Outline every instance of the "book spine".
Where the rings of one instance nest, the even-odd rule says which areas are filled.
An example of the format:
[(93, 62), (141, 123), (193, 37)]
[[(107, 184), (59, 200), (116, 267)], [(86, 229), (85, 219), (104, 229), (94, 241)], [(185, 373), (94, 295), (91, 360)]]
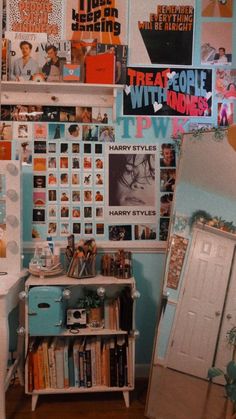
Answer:
[(79, 347), (78, 340), (75, 340), (73, 344), (73, 355), (74, 373), (74, 385), (75, 387), (79, 387), (80, 386), (79, 369)]
[(63, 360), (64, 368), (64, 387), (67, 388), (69, 387), (69, 373), (68, 356), (68, 347), (69, 343), (68, 338), (65, 343), (64, 348), (63, 354), (64, 356)]
[(49, 368), (48, 351), (48, 342), (47, 338), (43, 341), (42, 345), (43, 355), (43, 363), (44, 369), (43, 367), (44, 373), (44, 375), (45, 387), (48, 388), (50, 387), (50, 383)]
[(88, 387), (92, 387), (92, 373), (91, 356), (91, 349), (86, 349), (85, 352), (85, 356), (86, 374), (86, 386)]

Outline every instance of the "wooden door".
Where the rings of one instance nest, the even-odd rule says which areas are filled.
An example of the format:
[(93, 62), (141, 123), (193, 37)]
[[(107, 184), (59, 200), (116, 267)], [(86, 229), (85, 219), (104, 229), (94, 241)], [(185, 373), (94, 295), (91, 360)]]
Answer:
[(206, 378), (207, 376), (208, 368), (212, 365), (222, 313), (231, 265), (234, 248), (234, 241), (217, 234), (202, 230), (196, 229), (193, 235), (193, 239), (183, 281), (182, 290), (176, 314), (176, 319), (173, 326), (173, 331), (168, 350), (167, 366), (199, 377)]
[[(232, 359), (233, 353), (233, 349), (232, 345), (229, 345), (227, 338), (227, 332), (231, 329), (236, 326), (236, 254), (235, 252), (232, 268), (227, 295), (225, 303), (225, 307), (222, 320), (222, 323), (219, 336), (219, 341), (217, 347), (216, 357), (214, 365), (225, 371), (226, 366), (228, 362)], [(220, 380), (218, 378), (217, 382), (225, 383), (224, 379)]]

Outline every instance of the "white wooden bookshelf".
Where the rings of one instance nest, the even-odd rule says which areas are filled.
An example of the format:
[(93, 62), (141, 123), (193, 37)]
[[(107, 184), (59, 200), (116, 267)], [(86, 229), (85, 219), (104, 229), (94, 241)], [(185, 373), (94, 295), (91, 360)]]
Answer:
[[(128, 342), (128, 348), (130, 355), (126, 358), (128, 359), (129, 379), (128, 384), (121, 387), (117, 386), (95, 385), (91, 387), (75, 387), (77, 386), (62, 388), (48, 388), (28, 390), (28, 349), (30, 338), (31, 338), (29, 324), (29, 298), (27, 298), (31, 287), (49, 286), (58, 286), (70, 289), (72, 294), (79, 287), (95, 287), (102, 286), (111, 293), (115, 290), (129, 286), (132, 293), (136, 291), (135, 279), (133, 277), (128, 279), (118, 279), (114, 277), (107, 277), (100, 275), (95, 276), (94, 278), (80, 279), (71, 278), (66, 275), (51, 277), (46, 277), (42, 278), (30, 275), (25, 284), (26, 301), (25, 320), (25, 346), (26, 356), (25, 379), (25, 389), (26, 393), (32, 396), (32, 410), (34, 411), (36, 407), (39, 395), (87, 393), (104, 392), (122, 392), (126, 407), (129, 407), (129, 394), (134, 388), (135, 345), (135, 322), (134, 318), (135, 306), (135, 296), (133, 302), (132, 330), (128, 336), (128, 332), (124, 330), (116, 330), (105, 328), (92, 329), (88, 327), (79, 329), (78, 334), (66, 329), (66, 325), (62, 328), (61, 332), (54, 335), (64, 338), (72, 339), (77, 337), (90, 336), (112, 337), (122, 335), (127, 336)], [(48, 335), (40, 335), (41, 338)]]

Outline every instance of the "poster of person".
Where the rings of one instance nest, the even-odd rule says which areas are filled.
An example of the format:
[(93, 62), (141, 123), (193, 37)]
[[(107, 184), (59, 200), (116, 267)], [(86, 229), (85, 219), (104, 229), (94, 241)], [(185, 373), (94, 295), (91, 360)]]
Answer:
[(233, 103), (227, 102), (229, 101), (223, 101), (225, 102), (218, 103), (218, 113), (217, 117), (218, 125), (224, 127), (226, 127), (232, 124), (233, 122)]
[(201, 64), (206, 65), (230, 65), (232, 62), (232, 42), (233, 38), (232, 27), (232, 22), (202, 22), (201, 41)]
[(65, 39), (76, 40), (91, 38), (96, 38), (98, 42), (105, 43), (108, 41), (113, 44), (127, 44), (127, 26), (128, 6), (128, 2), (123, 0), (106, 0), (102, 1), (80, 0), (66, 0), (66, 18)]
[(224, 17), (228, 18), (232, 17), (233, 11), (233, 0), (202, 0), (202, 11), (201, 13), (203, 17)]
[(148, 224), (139, 224), (134, 226), (134, 239), (137, 240), (156, 240), (157, 235), (156, 232), (156, 225)]
[(7, 31), (41, 33), (46, 33), (50, 42), (58, 41), (63, 38), (64, 14), (64, 5), (67, 3), (63, 0), (45, 0), (42, 2), (37, 2), (37, 10), (35, 7), (35, 0), (14, 0), (12, 1), (7, 1), (7, 18), (6, 25)]
[(216, 95), (218, 99), (224, 99), (235, 100), (236, 98), (236, 69), (230, 69), (230, 70), (223, 68), (217, 68), (216, 70), (215, 89)]
[(10, 122), (8, 123), (4, 122), (0, 122), (0, 141), (11, 141), (12, 139), (12, 123)]
[(123, 92), (123, 115), (173, 116), (204, 117), (211, 116), (212, 96), (212, 70), (208, 69), (180, 68), (127, 67), (127, 85)]
[(155, 222), (157, 211), (157, 187), (156, 174), (158, 162), (157, 155), (158, 145), (127, 145), (107, 145), (106, 150), (106, 157), (107, 161), (106, 166), (108, 171), (107, 175), (108, 181), (106, 197), (106, 219), (119, 222), (123, 220), (130, 221), (136, 220), (136, 222), (140, 221)]
[(193, 42), (195, 7), (195, 0), (148, 0), (148, 7), (144, 7), (143, 0), (131, 0), (130, 29), (130, 54), (129, 61), (130, 65), (146, 64), (192, 65)]
[(109, 231), (109, 240), (113, 241), (117, 241), (132, 240), (132, 229), (131, 225), (111, 225), (108, 227)]

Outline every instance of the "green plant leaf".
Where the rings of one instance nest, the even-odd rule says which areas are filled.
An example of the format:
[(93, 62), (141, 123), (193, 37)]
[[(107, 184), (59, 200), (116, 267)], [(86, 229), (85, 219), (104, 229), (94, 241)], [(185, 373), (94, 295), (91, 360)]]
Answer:
[(236, 402), (236, 385), (234, 384), (227, 384), (225, 387), (227, 396), (231, 401)]
[(233, 360), (231, 360), (227, 365), (226, 370), (228, 375), (231, 380), (236, 380), (236, 362)]
[(218, 376), (224, 375), (224, 372), (220, 369), (216, 367), (211, 367), (210, 369), (209, 367), (208, 374), (207, 378), (210, 379), (211, 379)]

